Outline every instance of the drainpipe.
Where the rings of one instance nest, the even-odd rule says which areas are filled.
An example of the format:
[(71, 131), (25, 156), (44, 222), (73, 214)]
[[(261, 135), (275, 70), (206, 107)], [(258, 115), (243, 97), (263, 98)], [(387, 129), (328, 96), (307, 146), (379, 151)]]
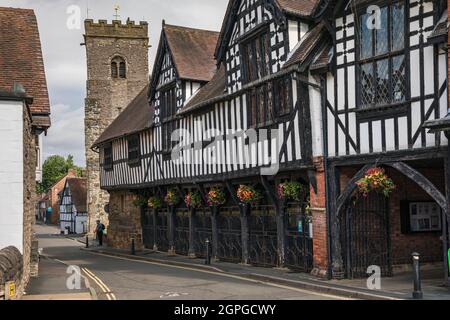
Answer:
[(326, 211), (327, 217), (326, 221), (327, 231), (327, 240), (328, 262), (328, 266), (327, 275), (329, 280), (333, 279), (332, 278), (332, 248), (331, 241), (332, 243), (331, 232), (331, 209), (329, 195), (329, 188), (328, 159), (328, 128), (326, 118), (326, 92), (325, 79), (323, 75), (320, 76), (321, 92), (322, 111), (323, 137), (323, 150), (324, 170), (325, 182), (326, 204)]

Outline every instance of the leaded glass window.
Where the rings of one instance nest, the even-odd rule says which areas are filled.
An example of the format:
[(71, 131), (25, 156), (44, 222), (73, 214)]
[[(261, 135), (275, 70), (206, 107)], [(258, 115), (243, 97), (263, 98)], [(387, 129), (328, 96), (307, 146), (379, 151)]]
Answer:
[(403, 0), (380, 8), (378, 12), (371, 12), (360, 15), (359, 51), (359, 64), (360, 80), (359, 84), (360, 98), (360, 108), (366, 108), (377, 106), (384, 106), (394, 103), (400, 103), (406, 100), (406, 63), (404, 50), (405, 46), (405, 6)]

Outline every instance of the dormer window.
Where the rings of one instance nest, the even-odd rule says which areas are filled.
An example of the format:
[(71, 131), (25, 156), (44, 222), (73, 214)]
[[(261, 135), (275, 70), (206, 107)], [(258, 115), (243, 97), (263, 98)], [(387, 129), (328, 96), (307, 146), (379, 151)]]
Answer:
[(122, 78), (120, 79), (125, 79), (126, 77), (126, 64), (125, 60), (121, 57), (116, 57), (112, 59), (111, 64), (111, 76), (113, 79)]

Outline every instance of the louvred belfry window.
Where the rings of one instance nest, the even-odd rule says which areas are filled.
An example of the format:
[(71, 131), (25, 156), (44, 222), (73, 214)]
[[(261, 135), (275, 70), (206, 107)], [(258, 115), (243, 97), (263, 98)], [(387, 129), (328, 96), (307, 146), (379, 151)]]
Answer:
[(360, 25), (359, 42), (359, 70), (360, 74), (359, 89), (359, 104), (361, 108), (367, 108), (405, 102), (407, 97), (406, 80), (405, 37), (405, 5), (403, 1), (398, 2), (394, 2), (389, 5), (379, 8), (379, 11), (362, 14), (359, 20)]

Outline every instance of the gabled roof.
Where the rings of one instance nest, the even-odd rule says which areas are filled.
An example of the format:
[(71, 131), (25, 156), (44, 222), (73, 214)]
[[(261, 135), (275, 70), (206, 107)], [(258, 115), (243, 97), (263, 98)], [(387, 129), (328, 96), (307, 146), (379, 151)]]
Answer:
[(275, 0), (283, 12), (296, 16), (305, 17), (309, 16), (313, 14), (317, 6), (320, 1), (318, 0)]
[(214, 58), (214, 52), (219, 33), (213, 31), (170, 25), (165, 25), (163, 28), (174, 63), (180, 79), (196, 80), (206, 82), (211, 80), (216, 70), (216, 66)]
[[(224, 52), (232, 34), (233, 23), (236, 19), (240, 5), (242, 0), (230, 0), (225, 15), (215, 51), (215, 55), (217, 63), (221, 63), (224, 57)], [(283, 13), (289, 15), (306, 18), (312, 17), (321, 0), (272, 0), (277, 8)]]
[(84, 213), (87, 212), (87, 196), (86, 179), (84, 178), (68, 178), (66, 182), (66, 187), (68, 187), (70, 191), (72, 200), (72, 204), (74, 204), (78, 212)]
[(445, 10), (439, 21), (437, 23), (435, 27), (428, 37), (428, 39), (444, 36), (447, 36), (448, 34), (448, 14), (447, 10)]
[(327, 30), (323, 21), (322, 21), (309, 31), (308, 32), (300, 43), (294, 48), (283, 67), (283, 68), (287, 68), (293, 65), (297, 64), (301, 64), (306, 61), (306, 58), (310, 56), (313, 51), (322, 40), (322, 36), (325, 35)]
[(50, 106), (41, 47), (39, 32), (36, 17), (33, 10), (27, 9), (8, 8), (0, 7), (0, 90), (8, 91), (12, 91), (15, 83), (20, 84), (24, 87), (27, 96), (33, 98), (33, 102), (30, 108), (33, 118), (33, 125), (46, 128), (50, 126)]
[(185, 105), (179, 112), (179, 114), (183, 114), (194, 110), (200, 107), (209, 101), (213, 99), (221, 96), (225, 94), (226, 85), (225, 74), (225, 66), (221, 65), (214, 76), (211, 81), (201, 88), (191, 99), (187, 101)]
[(148, 84), (132, 101), (127, 107), (105, 130), (93, 145), (95, 147), (101, 144), (109, 141), (118, 138), (140, 132), (151, 127), (153, 123), (154, 109), (148, 100)]

